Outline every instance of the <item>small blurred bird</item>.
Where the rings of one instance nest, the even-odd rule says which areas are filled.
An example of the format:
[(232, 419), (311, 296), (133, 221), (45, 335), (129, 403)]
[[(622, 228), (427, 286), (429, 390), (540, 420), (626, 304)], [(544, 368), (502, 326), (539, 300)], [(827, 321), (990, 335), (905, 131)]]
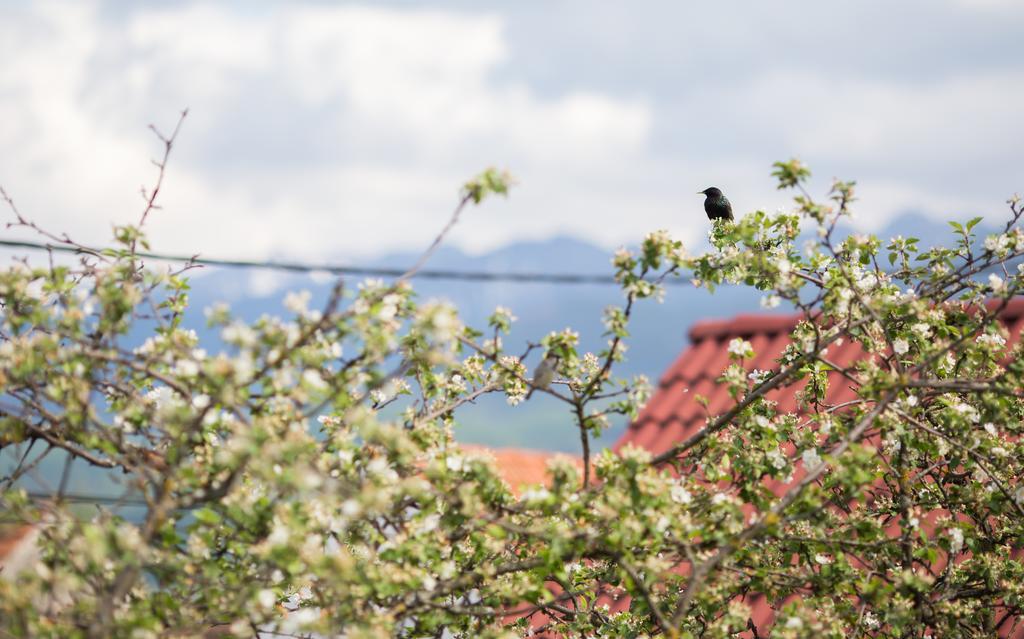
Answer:
[(528, 400), (536, 389), (547, 389), (551, 384), (554, 379), (557, 369), (559, 358), (556, 353), (549, 353), (537, 366), (534, 371), (532, 382), (533, 385), (527, 394), (526, 399)]
[(697, 193), (706, 195), (704, 206), (707, 215), (710, 220), (721, 219), (726, 219), (731, 221), (734, 219), (731, 204), (718, 187), (710, 187)]

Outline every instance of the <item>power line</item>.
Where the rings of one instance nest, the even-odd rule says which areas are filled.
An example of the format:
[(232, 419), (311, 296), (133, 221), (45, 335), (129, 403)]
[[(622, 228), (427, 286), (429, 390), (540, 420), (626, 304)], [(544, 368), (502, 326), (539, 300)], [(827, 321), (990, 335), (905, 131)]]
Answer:
[[(390, 277), (401, 277), (407, 270), (399, 268), (348, 266), (332, 264), (312, 264), (296, 262), (260, 261), (217, 258), (204, 258), (196, 256), (179, 256), (147, 252), (135, 252), (138, 256), (155, 260), (171, 262), (190, 262), (196, 264), (234, 268), (255, 268), (295, 272), (325, 272), (337, 275), (352, 275)], [(576, 284), (617, 284), (614, 277), (605, 275), (561, 273), (531, 273), (421, 269), (412, 277), (426, 279), (490, 282), (542, 283), (571, 285)], [(54, 244), (13, 240), (0, 240), (0, 246), (76, 254), (101, 253), (97, 250)], [(689, 285), (689, 281), (681, 278), (667, 278), (663, 283), (678, 285)]]
[(143, 499), (138, 497), (116, 496), (69, 492), (61, 494), (36, 491), (27, 491), (26, 496), (35, 501), (55, 501), (73, 504), (91, 504), (128, 507), (146, 507), (150, 505)]

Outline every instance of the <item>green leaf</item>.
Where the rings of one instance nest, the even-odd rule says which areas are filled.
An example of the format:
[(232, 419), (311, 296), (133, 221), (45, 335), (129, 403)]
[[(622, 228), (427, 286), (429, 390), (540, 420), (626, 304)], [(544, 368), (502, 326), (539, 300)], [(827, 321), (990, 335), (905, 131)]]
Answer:
[(811, 173), (809, 169), (799, 160), (794, 158), (786, 162), (774, 162), (772, 174), (778, 180), (777, 189), (793, 188), (810, 177)]
[(210, 526), (215, 526), (221, 522), (221, 516), (209, 508), (203, 508), (195, 511), (194, 514), (195, 519), (201, 523)]

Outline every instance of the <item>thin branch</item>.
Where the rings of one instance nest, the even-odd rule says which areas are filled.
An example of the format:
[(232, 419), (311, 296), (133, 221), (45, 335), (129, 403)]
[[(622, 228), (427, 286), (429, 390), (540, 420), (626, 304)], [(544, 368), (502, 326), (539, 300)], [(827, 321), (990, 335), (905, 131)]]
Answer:
[(415, 264), (399, 277), (396, 283), (405, 281), (413, 277), (426, 263), (438, 248), (441, 244), (446, 236), (457, 223), (462, 212), (468, 203), (472, 201), (472, 195), (468, 193), (463, 196), (454, 210), (449, 220), (445, 226), (426, 250), (419, 258)]
[(663, 632), (668, 632), (672, 626), (668, 618), (666, 618), (659, 605), (654, 599), (650, 590), (646, 585), (642, 577), (636, 569), (622, 556), (616, 556), (615, 561), (627, 574), (635, 585), (654, 616), (659, 629)]
[(996, 485), (1009, 503), (1018, 513), (1020, 517), (1024, 518), (1024, 507), (1013, 496), (1009, 491), (990, 469), (988, 464), (996, 464), (991, 460), (986, 460), (984, 456), (977, 452), (974, 447), (966, 447), (954, 438), (938, 430), (931, 427), (897, 407), (895, 411), (914, 426), (946, 441), (955, 447), (963, 451), (973, 458), (986, 474)]
[(670, 461), (700, 443), (709, 436), (728, 426), (735, 417), (761, 397), (781, 386), (796, 374), (806, 362), (817, 357), (824, 348), (850, 331), (865, 323), (868, 318), (863, 318), (823, 340), (810, 351), (799, 356), (791, 364), (757, 386), (739, 402), (712, 422), (683, 441), (653, 458), (651, 464), (657, 465)]
[[(807, 472), (806, 476), (793, 486), (770, 508), (768, 512), (719, 549), (713, 556), (695, 568), (689, 584), (672, 618), (672, 628), (677, 629), (688, 612), (697, 593), (710, 573), (744, 544), (759, 534), (769, 525), (769, 521), (777, 521), (785, 510), (797, 500), (806, 488), (818, 480), (828, 470), (828, 464), (822, 463)], [(860, 439), (866, 431), (897, 395), (897, 389), (889, 391), (850, 431), (829, 453), (833, 457), (840, 457), (850, 445)]]
[[(158, 175), (154, 185), (147, 196), (144, 187), (142, 193), (146, 202), (138, 224), (139, 230), (143, 227), (150, 213), (157, 208), (156, 201), (164, 181), (168, 159), (183, 122), (189, 113), (187, 108), (181, 112), (178, 120), (170, 136), (164, 136), (153, 124), (149, 125), (149, 129), (153, 132), (164, 145), (163, 157), (158, 161), (154, 160), (153, 164), (158, 168)], [(131, 253), (135, 255), (136, 241), (133, 239), (130, 247)]]

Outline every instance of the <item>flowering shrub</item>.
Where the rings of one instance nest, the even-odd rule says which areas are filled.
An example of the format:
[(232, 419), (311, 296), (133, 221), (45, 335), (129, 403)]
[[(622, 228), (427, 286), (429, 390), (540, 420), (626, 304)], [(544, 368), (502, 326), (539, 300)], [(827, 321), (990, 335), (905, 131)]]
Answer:
[[(853, 201), (853, 183), (837, 182), (824, 203), (803, 191), (808, 169), (791, 161), (775, 166), (780, 186), (798, 190), (792, 214), (755, 213), (713, 227), (709, 252), (691, 256), (665, 232), (648, 234), (637, 251), (619, 250), (612, 262), (624, 303), (605, 312), (608, 346), (600, 353), (579, 353), (573, 330), (550, 334), (517, 354), (505, 350), (513, 311), (499, 307), (484, 331), (464, 326), (454, 308), (415, 299), (409, 273), (393, 282), (338, 283), (325, 306), (312, 310), (308, 294), (288, 295), (289, 317), (243, 322), (222, 306), (206, 311), (225, 344), (214, 351), (181, 326), (189, 295), (185, 273), (149, 269), (135, 249), (146, 244), (141, 225), (118, 228), (111, 249), (84, 253), (77, 265), (13, 266), (0, 271), (0, 445), (20, 447), (22, 463), (0, 482), (0, 503), (9, 518), (40, 523), (41, 558), (34, 569), (0, 579), (0, 629), (16, 637), (199, 636), (216, 626), (223, 633), (365, 637), (512, 637), (543, 630), (566, 636), (639, 637), (722, 637), (757, 628), (744, 595), (758, 592), (783, 602), (772, 636), (990, 636), (1024, 606), (1024, 499), (1020, 352), (1008, 352), (998, 313), (1022, 283), (1007, 263), (1024, 253), (1016, 198), (1005, 231), (975, 246), (972, 222), (956, 226), (953, 247), (922, 248), (914, 238), (896, 239), (886, 249), (872, 236), (834, 240), (834, 229)], [(727, 282), (762, 289), (768, 307), (785, 301), (805, 314), (789, 348), (774, 370), (747, 371), (754, 347), (740, 339), (726, 346), (733, 363), (723, 378), (736, 402), (696, 434), (657, 458), (638, 448), (592, 456), (588, 442), (615, 414), (634, 416), (650, 394), (644, 379), (617, 379), (635, 304), (664, 295), (663, 279), (687, 273), (709, 291)], [(532, 388), (523, 360), (535, 350), (558, 354), (558, 384), (540, 390), (567, 406), (565, 427), (579, 430), (586, 464), (552, 463), (549, 483), (513, 496), (488, 459), (462, 451), (451, 438), (459, 407), (485, 394), (502, 393), (514, 405)], [(89, 465), (120, 471), (147, 504), (141, 522), (130, 523), (102, 509), (87, 519), (58, 504), (34, 504), (15, 482), (36, 460), (36, 451), (61, 450)], [(457, 213), (508, 189), (508, 176), (491, 170), (466, 185)], [(805, 383), (798, 412), (786, 414), (764, 396), (772, 389)], [(829, 349), (845, 341), (858, 342), (866, 356), (846, 369), (829, 360)], [(836, 374), (856, 390), (857, 400), (832, 406), (825, 396)], [(817, 229), (819, 240), (801, 250), (794, 245), (802, 223)], [(630, 596), (626, 612), (609, 613), (607, 593)], [(128, 333), (139, 325), (152, 327), (145, 342), (133, 345)]]

